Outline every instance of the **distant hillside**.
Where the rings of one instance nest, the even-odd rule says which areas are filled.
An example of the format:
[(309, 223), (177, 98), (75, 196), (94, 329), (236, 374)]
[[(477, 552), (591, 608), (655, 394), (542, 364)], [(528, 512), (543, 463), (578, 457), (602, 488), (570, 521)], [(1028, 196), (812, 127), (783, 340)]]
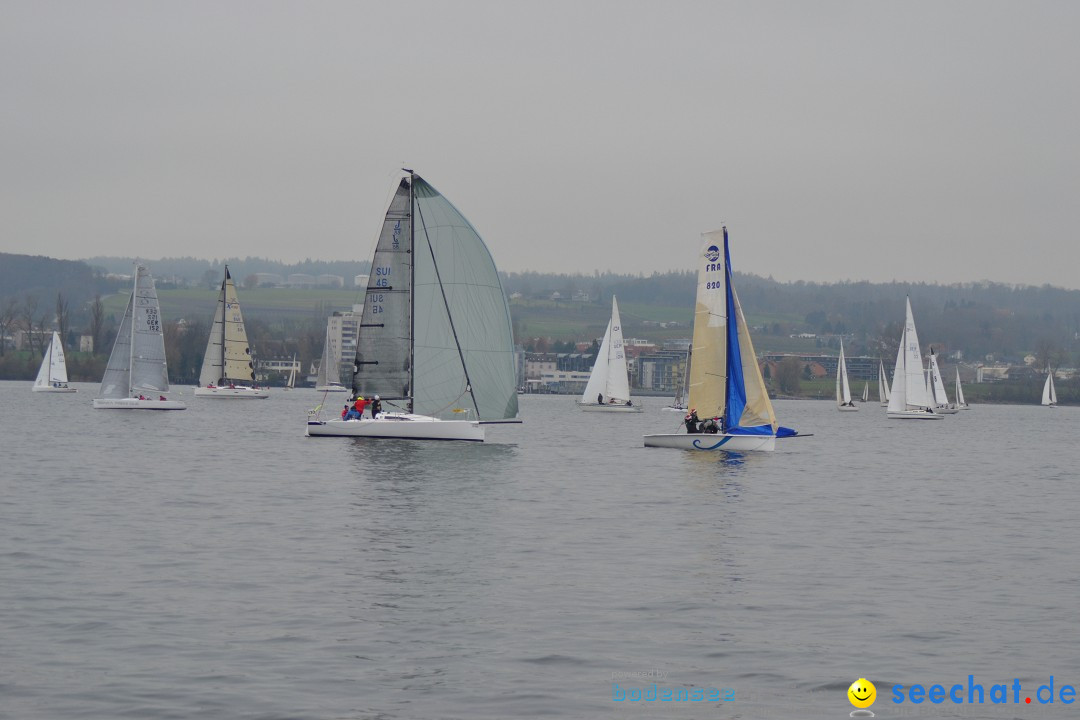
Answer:
[(74, 316), (78, 318), (84, 306), (98, 293), (107, 294), (115, 292), (118, 286), (83, 261), (59, 260), (46, 257), (0, 253), (0, 301), (17, 301), (21, 304), (28, 297), (35, 298), (41, 307), (53, 306), (58, 293), (63, 293)]
[[(241, 282), (249, 275), (259, 273), (271, 273), (280, 275), (284, 278), (293, 273), (316, 275), (327, 274), (343, 276), (346, 287), (351, 287), (354, 276), (367, 273), (370, 267), (370, 261), (327, 261), (311, 260), (290, 264), (263, 258), (231, 258), (219, 260), (208, 260), (189, 257), (179, 258), (141, 259), (151, 270), (155, 277), (178, 285), (199, 285), (220, 283), (224, 266), (229, 265), (232, 276)], [(84, 261), (109, 273), (130, 274), (134, 258), (96, 256)]]

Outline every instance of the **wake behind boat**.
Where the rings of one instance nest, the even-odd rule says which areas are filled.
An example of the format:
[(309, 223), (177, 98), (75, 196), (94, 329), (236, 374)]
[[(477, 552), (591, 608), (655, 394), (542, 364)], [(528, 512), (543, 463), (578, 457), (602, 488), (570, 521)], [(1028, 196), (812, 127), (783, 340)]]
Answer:
[(240, 399), (266, 399), (269, 395), (268, 389), (256, 387), (250, 349), (234, 282), (226, 265), (213, 323), (207, 345), (200, 375), (200, 386), (193, 391), (196, 397)]
[(134, 287), (129, 299), (103, 378), (98, 398), (93, 399), (94, 409), (125, 409), (182, 410), (187, 408), (183, 402), (167, 399), (163, 393), (170, 391), (159, 305), (153, 278), (144, 266), (138, 265), (135, 272)]
[(307, 425), (307, 436), (329, 436), (484, 441), (486, 424), (517, 422), (518, 405), (512, 334), (508, 304), (494, 262), (478, 233), (457, 209), (421, 177), (407, 170), (387, 211), (373, 260), (360, 328), (352, 382), (353, 395), (360, 397), (380, 396), (383, 405), (394, 408), (369, 419), (321, 419), (317, 412)]
[[(687, 432), (645, 435), (644, 446), (690, 450), (773, 451), (777, 437), (792, 437), (798, 434), (794, 430), (778, 425), (756, 358), (743, 312), (733, 286), (727, 231), (705, 233), (699, 260), (697, 293), (693, 339), (693, 356), (688, 403), (693, 410), (686, 420)], [(706, 423), (696, 421), (698, 409)]]
[(625, 355), (621, 321), (616, 298), (612, 296), (612, 313), (584, 392), (578, 403), (582, 410), (589, 412), (627, 413), (644, 411), (640, 405), (633, 405), (630, 395), (627, 361)]
[(34, 392), (67, 393), (76, 393), (77, 389), (69, 387), (65, 356), (61, 340), (59, 334), (54, 331), (48, 348), (44, 356), (32, 390)]

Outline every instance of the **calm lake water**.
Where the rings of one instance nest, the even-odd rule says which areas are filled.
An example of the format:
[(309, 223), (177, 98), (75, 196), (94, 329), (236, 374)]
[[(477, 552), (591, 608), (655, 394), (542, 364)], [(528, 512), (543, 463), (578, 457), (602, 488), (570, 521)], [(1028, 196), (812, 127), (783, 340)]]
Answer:
[[(577, 411), (572, 397), (523, 396), (523, 426), (489, 429), (485, 445), (304, 438), (306, 411), (321, 399), (313, 390), (278, 391), (267, 401), (234, 402), (195, 399), (185, 387), (186, 412), (94, 411), (95, 384), (72, 396), (32, 395), (29, 382), (0, 382), (0, 718), (463, 718), (556, 717), (847, 718), (846, 687), (862, 676), (878, 685), (877, 717), (898, 717), (913, 706), (892, 704), (892, 685), (983, 684), (1022, 682), (1021, 705), (961, 705), (924, 703), (914, 709), (930, 717), (1078, 717), (1080, 705), (1039, 705), (1034, 699), (1039, 684), (1080, 686), (1077, 442), (1080, 410), (983, 405), (937, 422), (888, 421), (876, 403), (843, 415), (829, 402), (777, 401), (781, 422), (816, 436), (785, 441), (778, 452), (740, 457), (642, 448), (643, 433), (674, 430), (681, 417), (648, 397), (641, 415), (605, 416)], [(614, 702), (612, 682), (628, 687), (732, 688), (729, 702)]]

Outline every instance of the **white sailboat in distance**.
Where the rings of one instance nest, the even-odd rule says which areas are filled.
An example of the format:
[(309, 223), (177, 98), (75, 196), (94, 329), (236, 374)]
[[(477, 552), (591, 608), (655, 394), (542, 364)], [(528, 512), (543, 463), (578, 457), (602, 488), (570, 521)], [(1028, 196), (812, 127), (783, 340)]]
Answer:
[(625, 353), (621, 321), (616, 298), (613, 295), (611, 316), (584, 392), (578, 403), (582, 410), (592, 412), (613, 412), (617, 413), (642, 412), (643, 408), (639, 405), (633, 405), (630, 395), (628, 369)]
[(406, 170), (386, 213), (374, 255), (361, 321), (352, 381), (353, 396), (379, 397), (384, 410), (374, 418), (309, 420), (306, 434), (316, 436), (483, 441), (488, 423), (517, 423), (516, 367), (508, 303), (491, 254), (471, 223), (431, 185), (410, 170)]
[(214, 318), (201, 369), (199, 385), (194, 391), (195, 396), (225, 399), (266, 399), (269, 395), (269, 391), (256, 385), (251, 353), (234, 282), (226, 264)]
[(1056, 407), (1057, 403), (1057, 399), (1056, 390), (1054, 385), (1053, 372), (1048, 364), (1047, 375), (1043, 390), (1041, 404), (1047, 407)]
[(942, 415), (934, 412), (928, 394), (927, 379), (923, 372), (921, 352), (909, 299), (907, 297), (905, 326), (900, 340), (887, 412), (887, 417), (891, 419), (943, 419)]
[(853, 401), (850, 391), (842, 339), (841, 340), (837, 369), (836, 386), (836, 400), (838, 410), (842, 412), (853, 412), (858, 410)]
[(959, 367), (956, 368), (955, 389), (956, 401), (960, 410), (970, 410), (970, 405), (965, 401), (960, 378)]
[(879, 366), (878, 387), (879, 401), (882, 407), (887, 407), (889, 403), (889, 397), (890, 393), (888, 379), (883, 365), (883, 361), (879, 358)]
[(98, 398), (93, 399), (93, 408), (100, 409), (184, 410), (186, 406), (183, 402), (169, 399), (163, 394), (169, 392), (169, 382), (159, 304), (153, 279), (146, 266), (137, 265), (134, 275), (134, 284), (102, 381)]
[(44, 356), (32, 390), (34, 392), (67, 393), (75, 393), (78, 389), (69, 387), (65, 356), (61, 340), (58, 332), (54, 331), (49, 345)]
[(315, 390), (321, 392), (347, 392), (348, 388), (343, 385), (340, 380), (340, 372), (337, 352), (331, 342), (330, 325), (328, 319), (323, 351), (318, 371)]

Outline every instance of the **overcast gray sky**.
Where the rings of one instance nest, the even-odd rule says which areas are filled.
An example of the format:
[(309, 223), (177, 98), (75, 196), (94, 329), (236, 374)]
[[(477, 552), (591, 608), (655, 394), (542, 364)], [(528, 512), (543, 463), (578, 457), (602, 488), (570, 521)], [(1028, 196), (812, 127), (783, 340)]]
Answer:
[(463, 2), (150, 2), (2, 0), (0, 15), (0, 250), (72, 258), (107, 255), (368, 259), (400, 166), (413, 167), (452, 201), (478, 228), (502, 270), (648, 272), (692, 267), (701, 232), (729, 225), (735, 269), (791, 280), (998, 281), (1080, 287), (1080, 41), (1080, 2), (717, 2)]

